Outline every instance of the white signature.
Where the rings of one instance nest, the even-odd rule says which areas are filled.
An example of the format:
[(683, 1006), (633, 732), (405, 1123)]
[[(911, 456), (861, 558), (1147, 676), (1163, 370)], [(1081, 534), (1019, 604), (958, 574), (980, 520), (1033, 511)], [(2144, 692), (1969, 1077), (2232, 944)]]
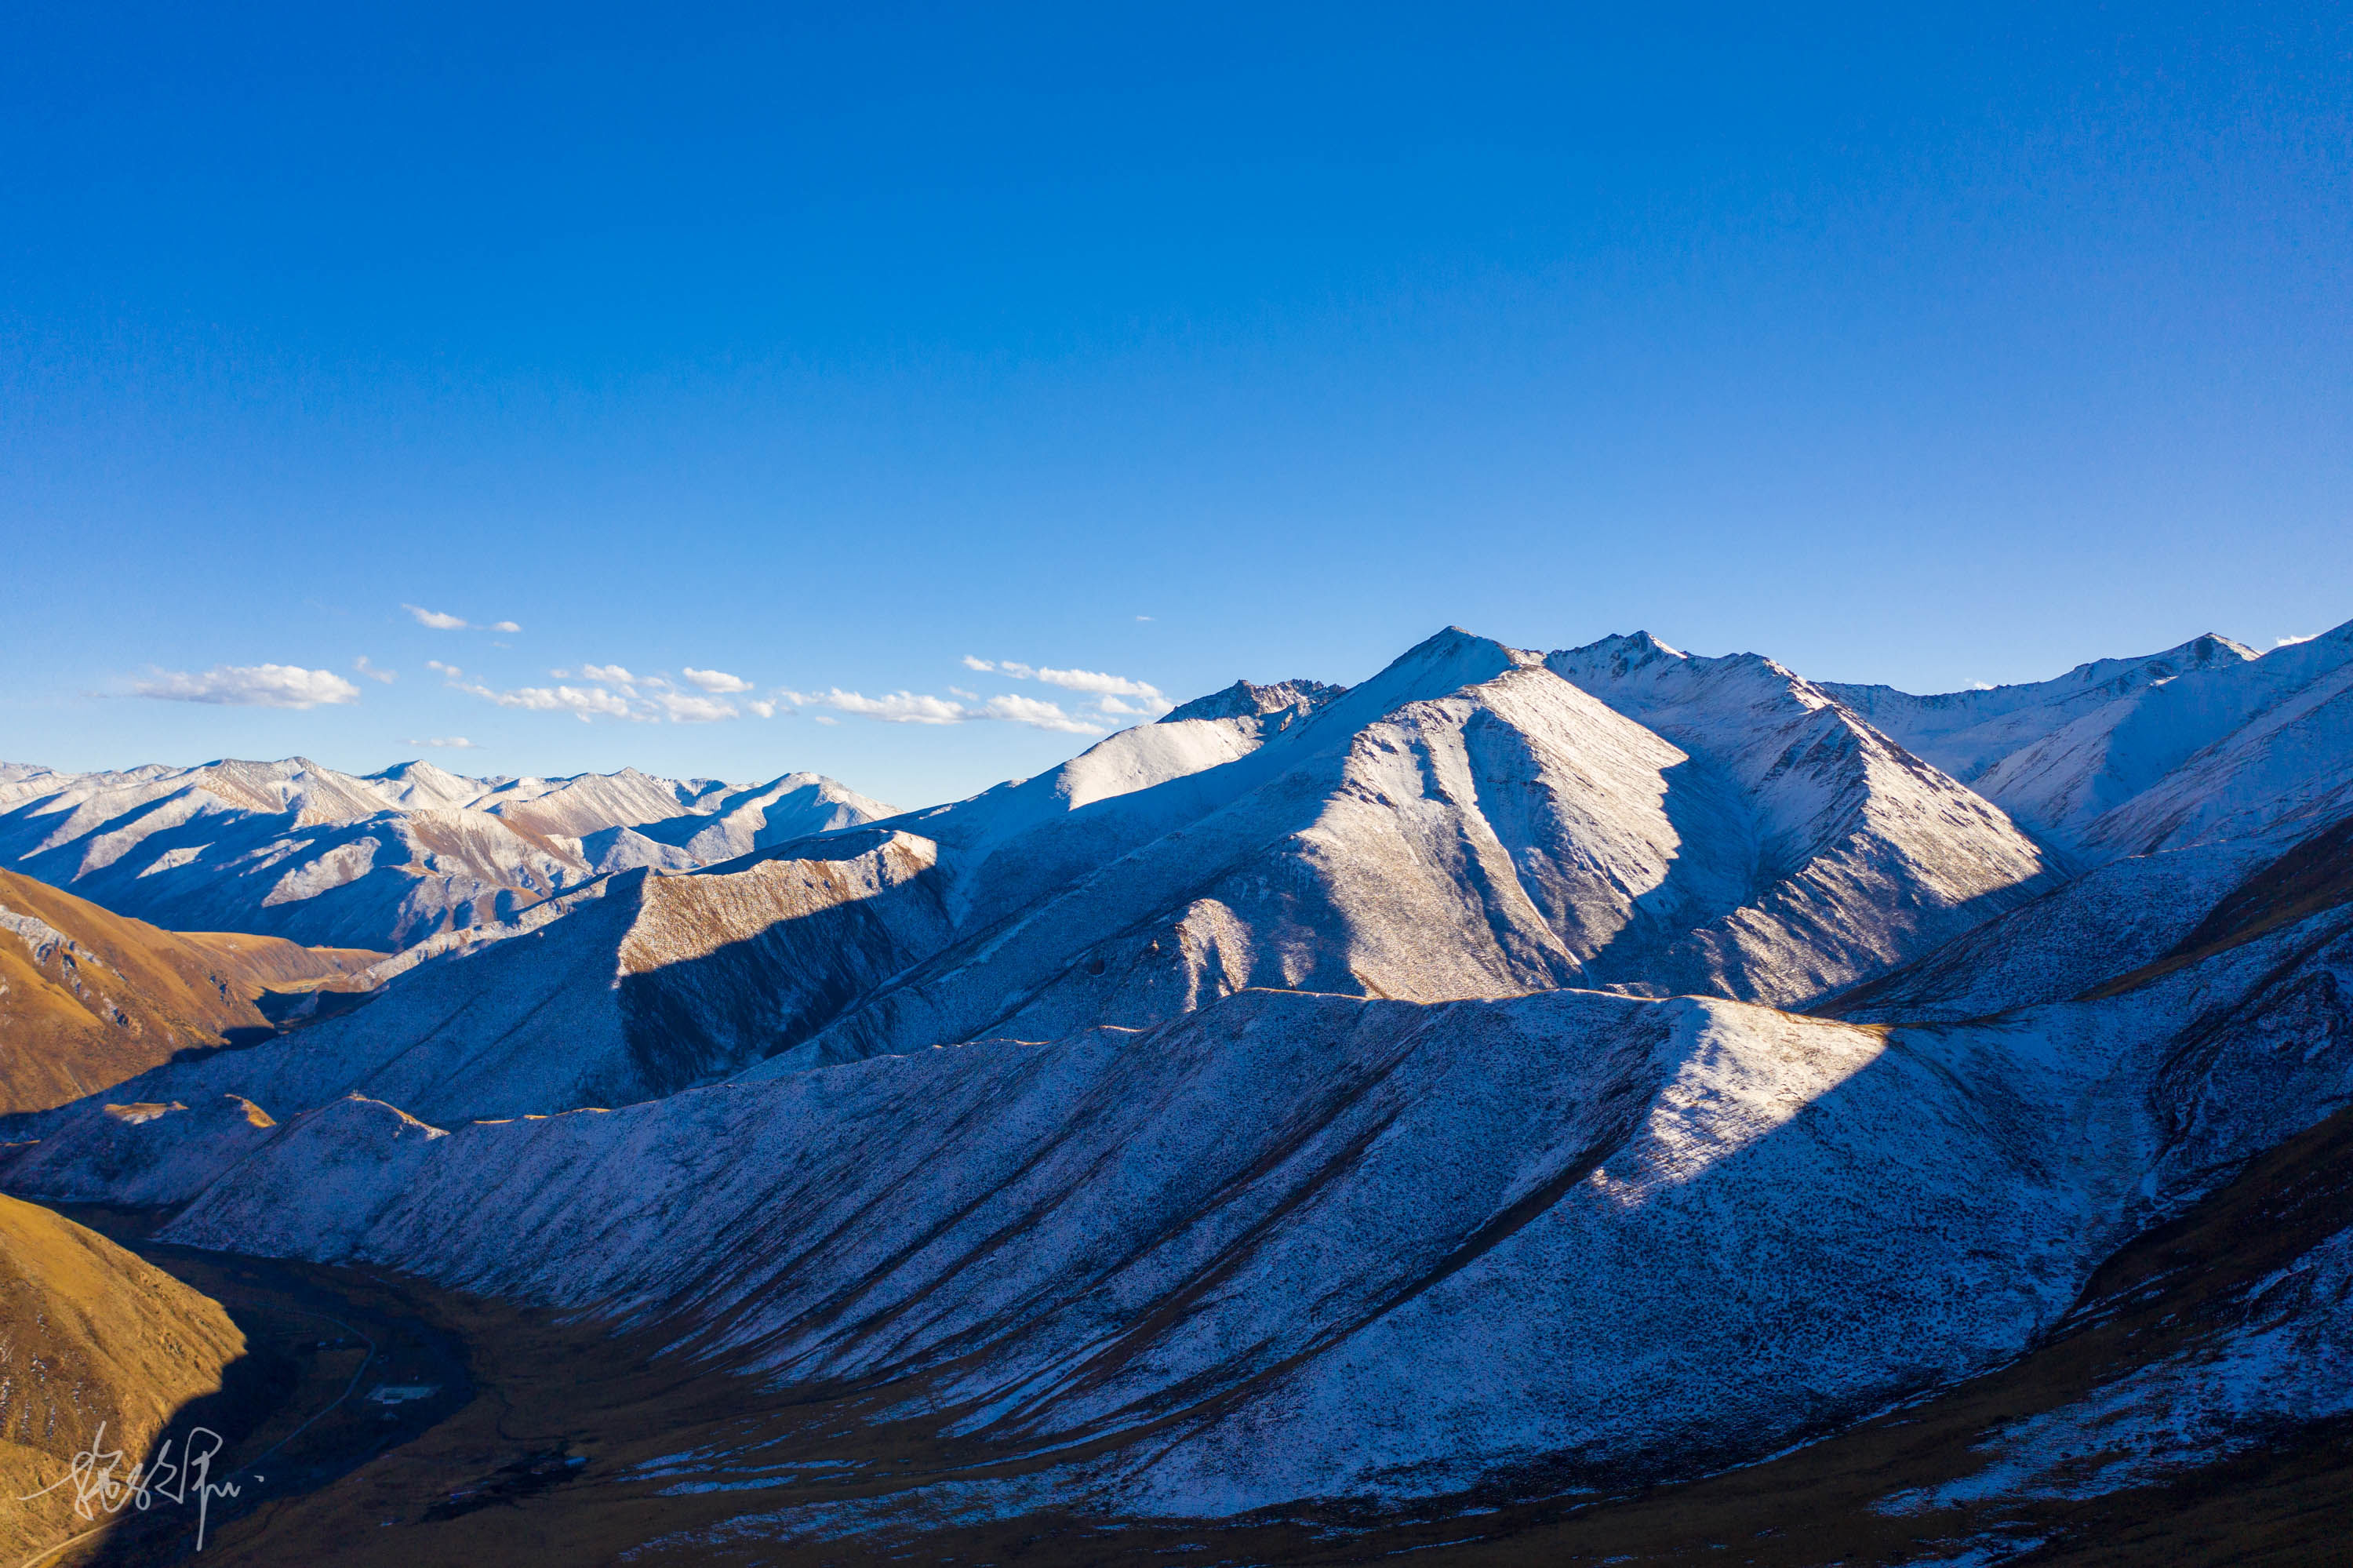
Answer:
[(238, 1496), (241, 1489), (233, 1482), (210, 1480), (211, 1465), (225, 1440), (207, 1427), (195, 1427), (181, 1446), (178, 1459), (173, 1457), (174, 1440), (166, 1438), (151, 1461), (120, 1473), (124, 1457), (120, 1450), (104, 1447), (106, 1425), (100, 1422), (90, 1447), (74, 1456), (68, 1474), (49, 1486), (17, 1500), (27, 1502), (70, 1486), (75, 1513), (84, 1520), (96, 1520), (100, 1511), (112, 1517), (130, 1505), (143, 1512), (160, 1501), (182, 1507), (193, 1495), (199, 1510), (196, 1551), (203, 1551), (211, 1498)]

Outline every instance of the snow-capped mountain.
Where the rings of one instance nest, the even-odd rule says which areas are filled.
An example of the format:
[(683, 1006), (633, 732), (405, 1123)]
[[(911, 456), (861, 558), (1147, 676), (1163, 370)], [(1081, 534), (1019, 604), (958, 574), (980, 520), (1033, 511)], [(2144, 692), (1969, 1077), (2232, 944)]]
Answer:
[(2145, 659), (2099, 661), (2045, 683), (1916, 698), (1884, 687), (1825, 686), (1894, 737), (1945, 767), (2041, 837), (2089, 858), (2101, 859), (2310, 825), (2353, 804), (2342, 773), (2329, 777), (2351, 734), (2344, 697), (2353, 680), (2353, 622), (2263, 655), (2212, 634)]
[(1973, 783), (2001, 760), (2094, 711), (2190, 673), (2232, 666), (2259, 657), (2255, 651), (2220, 634), (2209, 634), (2153, 655), (2087, 662), (2055, 680), (1919, 696), (1887, 686), (1820, 682), (1817, 685), (1894, 740), (1964, 783)]
[[(184, 1206), (165, 1239), (248, 1253), (386, 1265), (467, 1289), (599, 1315), (688, 1364), (740, 1370), (744, 1411), (824, 1401), (828, 1445), (919, 1430), (932, 1457), (827, 1494), (723, 1439), (660, 1453), (666, 1496), (740, 1496), (739, 1513), (665, 1540), (678, 1552), (876, 1531), (952, 1532), (1030, 1514), (1114, 1526), (1311, 1509), (1324, 1524), (1623, 1494), (1812, 1445), (1899, 1402), (1935, 1409), (2181, 1289), (2244, 1306), (2186, 1305), (2040, 1403), (2005, 1402), (1926, 1479), (1879, 1482), (1869, 1512), (1889, 1527), (2042, 1487), (2148, 1486), (2353, 1414), (2345, 1218), (2309, 1199), (2321, 1150), (2353, 1139), (2353, 627), (2261, 656), (2219, 637), (2026, 687), (1934, 697), (1813, 683), (1763, 656), (1692, 657), (1639, 633), (1541, 655), (1449, 629), (1356, 686), (1237, 683), (1026, 779), (943, 807), (793, 828), (794, 792), (688, 789), (664, 815), (595, 829), (551, 788), (491, 802), (420, 774), (398, 811), (467, 813), (617, 857), (544, 898), (424, 939), (374, 967), (375, 1001), (281, 1039), (164, 1065), (103, 1097), (6, 1121), (0, 1181), (35, 1196)], [(2152, 1236), (2292, 1208), (2296, 1227), (2202, 1285)]]
[(1872, 977), (2038, 891), (2041, 854), (1996, 811), (1780, 673), (1723, 705), (1702, 752), (1599, 703), (1534, 654), (1450, 630), (1355, 688), (1240, 686), (1107, 739), (1057, 769), (954, 804), (832, 832), (681, 877), (612, 877), (502, 923), (431, 939), (379, 972), (411, 971), (366, 1009), (264, 1050), (143, 1083), (151, 1097), (235, 1092), (292, 1110), (359, 1091), (430, 1117), (502, 1115), (626, 1101), (749, 1067), (768, 1074), (990, 1035), (1049, 1039), (1099, 1023), (1142, 1028), (1252, 986), (1435, 1001), (1599, 986), (1803, 1004)]
[(121, 772), (69, 775), (14, 764), (0, 779), (0, 864), (168, 928), (275, 934), (305, 943), (395, 948), (447, 928), (498, 919), (594, 875), (635, 865), (692, 866), (776, 841), (887, 815), (888, 809), (814, 774), (793, 774), (754, 789), (650, 778), (634, 771), (551, 779), (469, 779), (417, 761), (364, 777), (341, 773), (300, 758), (271, 763), (225, 761), (184, 769), (150, 766)]

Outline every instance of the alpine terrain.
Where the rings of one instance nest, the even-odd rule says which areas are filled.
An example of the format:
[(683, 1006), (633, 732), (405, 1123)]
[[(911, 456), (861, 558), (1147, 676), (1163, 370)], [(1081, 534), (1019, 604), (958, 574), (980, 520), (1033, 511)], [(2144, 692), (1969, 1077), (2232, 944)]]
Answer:
[[(0, 1121), (0, 1183), (29, 1200), (132, 1207), (164, 1222), (155, 1244), (313, 1266), (316, 1280), (400, 1278), (439, 1323), (484, 1325), (476, 1354), (499, 1411), (227, 1526), (213, 1550), (251, 1563), (314, 1539), (350, 1562), (546, 1561), (1152, 1563), (1188, 1550), (1241, 1561), (1668, 1562), (2306, 1561), (2353, 1524), (2353, 625), (2263, 654), (2217, 635), (2031, 684), (1931, 696), (1810, 680), (1764, 656), (1694, 657), (1641, 633), (1537, 652), (1449, 628), (1355, 685), (1237, 682), (1031, 777), (948, 804), (897, 812), (807, 773), (756, 789), (649, 779), (461, 780), (417, 763), (362, 779), (298, 762), (63, 777), (17, 767), (0, 786), (0, 902), (81, 945), (43, 995), (142, 997), (141, 1041), (108, 1054), (0, 996), (17, 1113)], [(332, 985), (221, 1050), (228, 1012), (190, 1011), (198, 954), (227, 949), (115, 916), (374, 948), (250, 948), (204, 969), (220, 998)]]

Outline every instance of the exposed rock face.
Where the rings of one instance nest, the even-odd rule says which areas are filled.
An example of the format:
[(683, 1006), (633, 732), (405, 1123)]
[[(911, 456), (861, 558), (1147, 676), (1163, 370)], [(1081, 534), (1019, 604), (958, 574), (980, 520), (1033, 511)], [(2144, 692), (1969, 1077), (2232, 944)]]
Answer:
[(794, 774), (754, 789), (652, 779), (633, 770), (562, 779), (470, 779), (417, 761), (366, 777), (343, 774), (300, 758), (275, 763), (222, 761), (187, 769), (150, 766), (120, 773), (66, 775), (15, 765), (0, 781), (0, 863), (167, 927), (276, 935), (304, 942), (390, 949), (441, 930), (499, 920), (596, 874), (637, 865), (692, 866), (804, 834), (870, 821), (890, 810), (814, 774)]

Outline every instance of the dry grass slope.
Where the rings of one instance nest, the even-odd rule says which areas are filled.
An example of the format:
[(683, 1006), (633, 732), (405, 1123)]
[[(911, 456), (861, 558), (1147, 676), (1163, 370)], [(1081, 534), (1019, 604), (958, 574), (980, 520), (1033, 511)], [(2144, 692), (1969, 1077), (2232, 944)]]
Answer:
[(104, 1238), (42, 1207), (0, 1196), (0, 1560), (14, 1564), (102, 1523), (76, 1517), (71, 1486), (20, 1504), (69, 1473), (74, 1456), (98, 1441), (124, 1454), (123, 1468), (143, 1459), (176, 1410), (222, 1387), (222, 1370), (245, 1352), (245, 1338), (218, 1304)]
[(268, 1030), (269, 1022), (256, 1004), (264, 991), (288, 991), (336, 983), (356, 974), (385, 955), (362, 949), (309, 948), (281, 938), (238, 934), (176, 933), (110, 913), (98, 905), (13, 873), (0, 872), (0, 1114), (47, 1108), (94, 1093), (167, 1061), (181, 1048), (221, 1045), (237, 1030)]

